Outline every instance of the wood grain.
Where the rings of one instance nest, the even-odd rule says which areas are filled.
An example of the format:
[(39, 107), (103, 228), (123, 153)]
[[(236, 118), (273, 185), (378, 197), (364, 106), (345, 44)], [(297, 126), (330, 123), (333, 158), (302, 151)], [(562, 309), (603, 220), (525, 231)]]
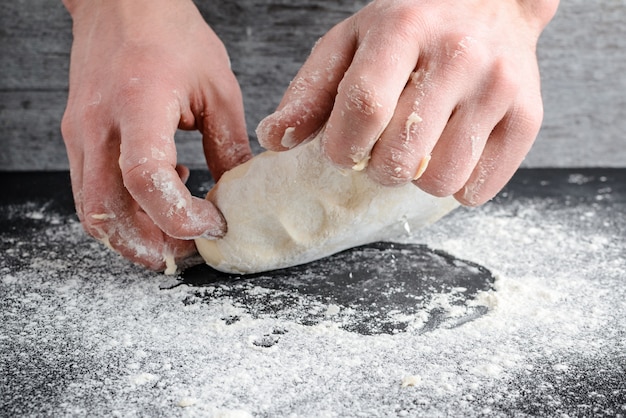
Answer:
[[(626, 27), (623, 23), (626, 12), (626, 1), (570, 0), (562, 2), (557, 16), (541, 38), (538, 52), (541, 66), (545, 104), (544, 126), (538, 141), (525, 162), (525, 166), (624, 166), (626, 159), (623, 135), (626, 130)], [(46, 0), (6, 1), (0, 3), (0, 123), (3, 145), (0, 149), (0, 170), (67, 169), (67, 162), (59, 128), (67, 94), (67, 79), (71, 38), (71, 20), (60, 1)], [(314, 42), (336, 23), (349, 16), (364, 5), (365, 1), (331, 0), (296, 1), (292, 0), (242, 0), (221, 2), (197, 1), (202, 13), (227, 46), (234, 70), (241, 84), (246, 108), (248, 129), (252, 137), (257, 122), (277, 106), (287, 85), (307, 56)], [(179, 137), (179, 160), (196, 168), (204, 167), (198, 135), (182, 133)]]

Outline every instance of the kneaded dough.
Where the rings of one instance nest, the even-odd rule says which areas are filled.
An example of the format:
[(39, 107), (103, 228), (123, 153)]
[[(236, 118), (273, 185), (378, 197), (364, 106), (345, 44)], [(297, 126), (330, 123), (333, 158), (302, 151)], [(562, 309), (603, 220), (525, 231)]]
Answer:
[(425, 193), (410, 183), (400, 187), (383, 187), (372, 181), (364, 171), (340, 170), (321, 155), (320, 135), (308, 143), (283, 152), (265, 152), (224, 174), (207, 196), (222, 212), (227, 222), (228, 232), (221, 240), (196, 239), (196, 246), (207, 264), (220, 271), (232, 273), (252, 273), (278, 269), (310, 262), (349, 248), (377, 241), (388, 241), (435, 221), (459, 205), (452, 197), (438, 198)]

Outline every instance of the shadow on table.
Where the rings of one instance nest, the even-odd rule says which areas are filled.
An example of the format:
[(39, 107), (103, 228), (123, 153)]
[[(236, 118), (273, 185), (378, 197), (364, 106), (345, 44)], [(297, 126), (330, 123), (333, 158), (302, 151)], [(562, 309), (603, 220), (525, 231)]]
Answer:
[[(441, 327), (453, 328), (483, 315), (489, 310), (475, 301), (479, 293), (493, 289), (494, 277), (489, 270), (478, 264), (456, 258), (449, 254), (423, 245), (384, 243), (375, 243), (351, 249), (311, 263), (286, 269), (244, 276), (221, 273), (205, 265), (189, 268), (181, 275), (182, 283), (194, 287), (194, 291), (183, 303), (210, 303), (227, 298), (255, 318), (270, 317), (287, 319), (304, 325), (315, 325), (325, 321), (336, 322), (342, 329), (366, 335), (386, 333), (393, 334), (410, 330), (422, 333)], [(228, 325), (238, 321), (237, 317), (222, 318)]]

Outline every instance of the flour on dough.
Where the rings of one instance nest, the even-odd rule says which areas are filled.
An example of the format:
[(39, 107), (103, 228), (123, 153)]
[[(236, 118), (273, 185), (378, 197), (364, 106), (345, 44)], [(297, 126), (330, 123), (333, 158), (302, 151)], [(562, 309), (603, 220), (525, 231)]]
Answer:
[(349, 248), (377, 241), (387, 241), (436, 221), (459, 204), (451, 197), (439, 198), (426, 194), (412, 184), (396, 187), (383, 187), (372, 181), (366, 173), (352, 170), (340, 171), (321, 155), (320, 134), (314, 140), (284, 152), (267, 151), (226, 173), (207, 196), (222, 212), (227, 222), (228, 231), (224, 238), (217, 240), (197, 239), (196, 243), (200, 253), (208, 264), (217, 270), (233, 273), (254, 273), (293, 266), (319, 259)]

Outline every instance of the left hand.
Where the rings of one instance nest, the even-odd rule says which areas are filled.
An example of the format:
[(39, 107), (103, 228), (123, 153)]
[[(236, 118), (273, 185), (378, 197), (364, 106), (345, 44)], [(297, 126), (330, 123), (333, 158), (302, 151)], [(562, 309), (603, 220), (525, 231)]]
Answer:
[(74, 39), (71, 56), (69, 97), (62, 123), (62, 131), (67, 150), (77, 214), (86, 231), (128, 259), (152, 269), (173, 272), (176, 262), (195, 253), (194, 238), (220, 239), (226, 232), (227, 226), (221, 212), (210, 202), (192, 195), (184, 184), (190, 171), (178, 163), (174, 137), (178, 128), (201, 131), (207, 164), (214, 178), (251, 157), (241, 94), (223, 44), (204, 20), (192, 0), (107, 0), (65, 1), (72, 16)]
[(257, 131), (260, 143), (271, 150), (285, 150), (305, 141), (326, 125), (322, 144), (329, 159), (341, 168), (366, 169), (370, 176), (381, 184), (390, 186), (412, 182), (425, 191), (436, 196), (454, 195), (464, 205), (478, 205), (492, 198), (506, 183), (517, 169), (536, 138), (543, 116), (538, 67), (535, 49), (540, 33), (556, 11), (558, 0), (477, 0), (473, 1), (441, 0), (377, 0), (335, 27), (320, 40), (286, 92), (276, 112), (261, 122)]

